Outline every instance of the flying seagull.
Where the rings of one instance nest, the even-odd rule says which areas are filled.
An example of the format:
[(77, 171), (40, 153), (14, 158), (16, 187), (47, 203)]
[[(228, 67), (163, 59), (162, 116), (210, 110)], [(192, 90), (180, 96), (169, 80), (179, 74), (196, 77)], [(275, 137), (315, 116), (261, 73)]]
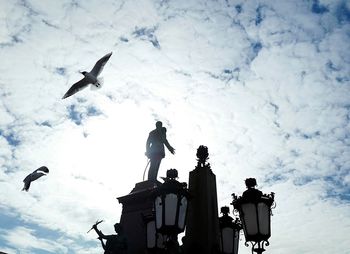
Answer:
[(45, 166), (42, 166), (34, 171), (30, 174), (23, 180), (24, 184), (24, 186), (22, 190), (28, 191), (30, 187), (31, 182), (34, 181), (43, 176), (47, 174), (44, 173), (49, 173), (49, 169)]
[(90, 84), (91, 84), (96, 87), (99, 88), (101, 87), (100, 80), (97, 79), (98, 76), (102, 71), (105, 65), (113, 53), (111, 52), (102, 57), (100, 60), (98, 60), (91, 71), (89, 72), (84, 71), (79, 73), (84, 74), (84, 78), (72, 85), (70, 89), (66, 92), (62, 99), (64, 99), (74, 94), (88, 86)]

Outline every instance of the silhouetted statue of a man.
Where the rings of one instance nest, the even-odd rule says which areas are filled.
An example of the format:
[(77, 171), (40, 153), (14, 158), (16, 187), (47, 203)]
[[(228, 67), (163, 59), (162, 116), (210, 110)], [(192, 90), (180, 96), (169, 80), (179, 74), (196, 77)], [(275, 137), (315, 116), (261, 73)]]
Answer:
[(162, 126), (162, 122), (157, 120), (156, 125), (156, 129), (150, 132), (146, 143), (146, 155), (150, 160), (150, 166), (148, 174), (148, 180), (155, 181), (156, 181), (159, 168), (161, 161), (165, 156), (165, 152), (164, 145), (166, 146), (169, 151), (173, 154), (175, 153), (175, 149), (170, 145), (166, 138), (166, 128)]
[[(126, 253), (127, 248), (127, 244), (126, 239), (123, 233), (122, 226), (118, 223), (117, 222), (114, 226), (115, 231), (118, 235), (112, 234), (114, 235), (105, 235), (99, 230), (98, 229), (96, 223), (93, 227), (94, 231), (95, 230), (99, 237), (98, 238), (101, 242), (102, 246), (105, 251), (104, 254), (122, 254)], [(104, 239), (106, 240), (105, 244), (103, 240)]]

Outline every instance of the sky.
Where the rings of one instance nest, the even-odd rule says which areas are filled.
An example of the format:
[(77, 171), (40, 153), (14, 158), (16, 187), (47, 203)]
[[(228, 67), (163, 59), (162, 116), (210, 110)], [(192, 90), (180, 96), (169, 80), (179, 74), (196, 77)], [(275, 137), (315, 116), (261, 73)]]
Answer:
[[(116, 0), (72, 0), (52, 1), (30, 0), (0, 0), (0, 174), (0, 250), (9, 254), (102, 253), (100, 244), (94, 232), (86, 233), (97, 219), (105, 220), (99, 226), (105, 234), (113, 234), (113, 224), (119, 221), (122, 208), (116, 198), (128, 194), (137, 182), (141, 182), (146, 164), (145, 145), (148, 134), (159, 119), (167, 129), (168, 142), (177, 150), (175, 156), (167, 152), (157, 176), (165, 176), (167, 169), (177, 168), (180, 182), (188, 182), (188, 174), (196, 165), (196, 150), (200, 144), (208, 147), (211, 167), (216, 176), (219, 208), (225, 205), (230, 206), (232, 192), (240, 196), (245, 189), (244, 180), (250, 176), (257, 179), (259, 189), (266, 193), (275, 192), (276, 207), (273, 211), (272, 234), (266, 254), (349, 253), (350, 215), (350, 0), (248, 0), (185, 0)], [(102, 88), (97, 90), (87, 88), (64, 100), (60, 99), (71, 85), (82, 78), (80, 71), (89, 71), (97, 60), (109, 52), (114, 52), (101, 74), (104, 80)], [(44, 164), (51, 172), (34, 182), (28, 192), (21, 192), (25, 176)], [(239, 253), (248, 254), (252, 250), (245, 246), (242, 234)]]

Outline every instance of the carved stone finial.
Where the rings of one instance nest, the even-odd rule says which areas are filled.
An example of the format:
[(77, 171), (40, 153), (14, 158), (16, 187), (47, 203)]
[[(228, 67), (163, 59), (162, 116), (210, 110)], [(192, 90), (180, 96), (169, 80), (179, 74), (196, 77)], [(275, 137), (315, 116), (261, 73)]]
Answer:
[(197, 153), (196, 154), (198, 162), (198, 166), (204, 166), (209, 164), (206, 164), (206, 162), (208, 159), (209, 158), (208, 149), (206, 146), (201, 145), (197, 150)]

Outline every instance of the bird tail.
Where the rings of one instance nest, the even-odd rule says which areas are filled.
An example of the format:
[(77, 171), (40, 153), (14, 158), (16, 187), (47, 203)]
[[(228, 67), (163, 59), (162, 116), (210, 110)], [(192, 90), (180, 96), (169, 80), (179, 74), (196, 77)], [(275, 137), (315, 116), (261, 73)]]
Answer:
[(103, 85), (104, 81), (105, 80), (101, 77), (97, 79), (97, 83), (91, 85), (91, 90), (97, 90), (101, 88)]

